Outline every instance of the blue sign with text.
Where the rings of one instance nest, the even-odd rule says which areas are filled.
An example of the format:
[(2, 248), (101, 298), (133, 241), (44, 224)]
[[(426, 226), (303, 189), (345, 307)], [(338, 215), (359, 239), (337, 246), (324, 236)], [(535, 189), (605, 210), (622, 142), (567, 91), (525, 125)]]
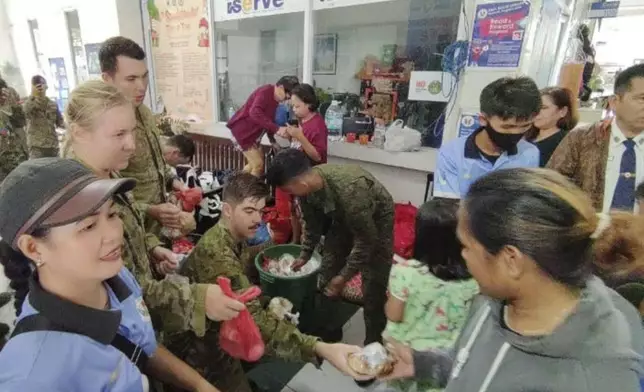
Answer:
[(588, 19), (611, 18), (617, 17), (620, 1), (608, 1), (602, 2), (592, 3), (588, 15)]

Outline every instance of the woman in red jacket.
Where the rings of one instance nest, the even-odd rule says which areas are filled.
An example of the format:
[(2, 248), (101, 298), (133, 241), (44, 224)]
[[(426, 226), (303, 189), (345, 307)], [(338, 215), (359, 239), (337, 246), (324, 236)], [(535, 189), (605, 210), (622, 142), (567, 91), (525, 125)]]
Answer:
[(259, 177), (264, 174), (264, 157), (259, 145), (262, 137), (266, 132), (271, 143), (275, 143), (274, 135), (278, 133), (286, 135), (286, 127), (280, 127), (273, 122), (278, 105), (291, 97), (291, 91), (300, 83), (296, 76), (286, 76), (279, 79), (275, 85), (264, 85), (255, 90), (240, 109), (234, 114), (227, 124), (232, 134), (234, 143), (243, 153), (247, 164), (243, 170)]

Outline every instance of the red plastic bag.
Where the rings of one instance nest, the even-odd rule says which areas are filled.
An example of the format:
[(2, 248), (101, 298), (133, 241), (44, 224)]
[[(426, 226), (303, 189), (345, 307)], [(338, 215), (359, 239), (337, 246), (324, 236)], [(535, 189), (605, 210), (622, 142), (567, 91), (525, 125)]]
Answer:
[[(249, 362), (254, 362), (260, 359), (264, 355), (265, 346), (260, 332), (249, 311), (245, 309), (234, 319), (222, 322), (219, 335), (219, 344), (224, 351), (233, 357)], [(243, 303), (249, 302), (259, 296), (261, 293), (260, 287), (254, 286), (240, 294), (237, 294), (232, 291), (230, 280), (224, 277), (218, 277), (217, 282), (224, 294)]]
[(194, 247), (194, 245), (191, 241), (186, 238), (182, 238), (178, 239), (173, 242), (172, 249), (173, 253), (180, 254), (187, 254), (191, 252)]
[(290, 195), (278, 188), (275, 195), (275, 206), (265, 209), (264, 221), (268, 223), (273, 234), (273, 242), (277, 244), (283, 244), (288, 242), (291, 236), (292, 231), (291, 216), (292, 199)]
[(195, 208), (201, 201), (203, 197), (203, 194), (201, 188), (188, 188), (188, 189), (174, 193), (179, 201), (180, 201), (182, 209), (187, 212), (192, 212)]
[(413, 250), (415, 238), (415, 220), (418, 209), (410, 203), (406, 204), (401, 204), (397, 203), (395, 206), (394, 229), (394, 253), (404, 258), (409, 259), (413, 257)]

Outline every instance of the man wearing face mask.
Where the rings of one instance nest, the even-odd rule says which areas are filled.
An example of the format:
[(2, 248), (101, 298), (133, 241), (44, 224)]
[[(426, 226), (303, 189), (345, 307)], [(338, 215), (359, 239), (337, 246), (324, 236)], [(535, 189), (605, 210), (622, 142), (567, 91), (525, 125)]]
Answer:
[(437, 161), (436, 178), (434, 186), (434, 197), (451, 198), (460, 199), (468, 190), (471, 184), (479, 178), (490, 172), (502, 169), (522, 167), (539, 167), (539, 151), (535, 146), (523, 139), (525, 133), (530, 129), (533, 119), (540, 110), (541, 100), (539, 89), (531, 78), (523, 77), (513, 78), (505, 77), (492, 82), (483, 89), (480, 96), (480, 119), (481, 127), (468, 136), (461, 137), (445, 144), (441, 147)]

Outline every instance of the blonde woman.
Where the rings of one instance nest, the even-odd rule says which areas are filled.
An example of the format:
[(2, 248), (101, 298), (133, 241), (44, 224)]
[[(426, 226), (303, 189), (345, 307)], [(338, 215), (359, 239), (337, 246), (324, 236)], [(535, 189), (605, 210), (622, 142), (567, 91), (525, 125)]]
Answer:
[[(152, 267), (156, 267), (158, 271), (167, 272), (174, 266), (174, 254), (161, 246), (157, 238), (145, 232), (142, 214), (135, 208), (131, 192), (116, 198), (116, 204), (124, 224), (125, 240), (123, 256), (125, 265), (133, 274), (142, 288), (144, 299), (150, 309), (155, 328), (160, 332), (171, 333), (192, 331), (198, 336), (203, 336), (206, 328), (206, 319), (221, 320), (233, 318), (244, 308), (242, 304), (225, 296), (217, 285), (207, 284), (189, 284), (187, 279), (172, 274), (159, 281), (153, 276)], [(114, 87), (98, 80), (83, 83), (71, 93), (65, 114), (68, 131), (63, 151), (65, 155), (81, 162), (93, 170), (96, 175), (105, 178), (116, 178), (118, 171), (126, 167), (135, 149), (133, 130), (137, 127), (133, 104)]]

